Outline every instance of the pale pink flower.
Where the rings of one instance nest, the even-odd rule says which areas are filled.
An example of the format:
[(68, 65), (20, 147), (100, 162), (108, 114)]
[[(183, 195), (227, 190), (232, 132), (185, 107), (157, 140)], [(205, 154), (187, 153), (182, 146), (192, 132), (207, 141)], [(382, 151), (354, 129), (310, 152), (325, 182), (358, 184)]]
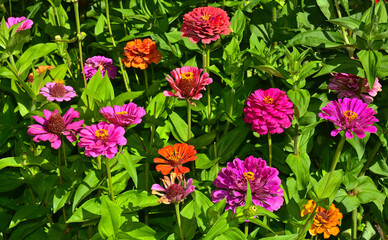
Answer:
[(40, 94), (47, 98), (48, 101), (55, 101), (53, 100), (60, 102), (65, 101), (69, 101), (74, 97), (78, 95), (76, 93), (71, 86), (65, 86), (63, 80), (55, 80), (52, 82), (50, 82), (40, 89)]
[(32, 27), (33, 23), (33, 21), (29, 19), (27, 19), (23, 16), (21, 17), (9, 17), (6, 22), (7, 28), (8, 29), (13, 25), (14, 25), (20, 22), (24, 22), (18, 27), (17, 32), (18, 32), (22, 30), (30, 29)]

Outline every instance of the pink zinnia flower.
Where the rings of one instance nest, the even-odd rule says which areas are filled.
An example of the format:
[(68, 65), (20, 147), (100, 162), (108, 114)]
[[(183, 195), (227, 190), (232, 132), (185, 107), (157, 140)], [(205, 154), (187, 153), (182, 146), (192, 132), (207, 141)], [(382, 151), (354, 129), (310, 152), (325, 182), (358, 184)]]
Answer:
[[(379, 91), (382, 91), (378, 78), (376, 78), (372, 89), (369, 88), (369, 84), (366, 78), (361, 78), (355, 75), (344, 73), (333, 73), (333, 78), (330, 79), (330, 82), (327, 87), (328, 89), (333, 90), (338, 94), (338, 98), (344, 98), (344, 97), (361, 99), (365, 102), (369, 104), (369, 103), (373, 102), (373, 97), (375, 97)], [(362, 83), (361, 90), (359, 89), (360, 85), (360, 81), (364, 81)]]
[(65, 86), (64, 83), (66, 83), (62, 80), (55, 80), (52, 82), (50, 82), (40, 89), (40, 94), (47, 98), (48, 101), (55, 101), (53, 100), (60, 102), (65, 101), (69, 101), (74, 97), (78, 95), (76, 93), (71, 86)]
[(167, 91), (163, 92), (165, 96), (171, 96), (178, 97), (182, 99), (188, 99), (186, 100), (193, 99), (198, 100), (203, 96), (200, 92), (204, 89), (206, 85), (212, 84), (212, 80), (206, 72), (201, 75), (203, 69), (199, 69), (194, 67), (183, 66), (185, 67), (175, 69), (171, 73), (172, 77), (168, 74), (166, 78), (175, 92)]
[(111, 106), (103, 107), (105, 108), (100, 109), (100, 113), (111, 123), (121, 126), (125, 127), (129, 126), (133, 124), (137, 124), (141, 123), (142, 119), (141, 119), (146, 113), (146, 111), (141, 107), (137, 107), (137, 105), (133, 103), (127, 103), (129, 104), (125, 104), (121, 107), (116, 105), (112, 108)]
[(27, 133), (35, 137), (32, 139), (36, 142), (45, 141), (51, 142), (51, 147), (55, 149), (60, 148), (61, 144), (61, 135), (65, 136), (71, 142), (77, 141), (76, 133), (80, 131), (84, 122), (84, 120), (73, 122), (74, 118), (78, 118), (80, 117), (79, 113), (72, 108), (70, 108), (64, 115), (63, 117), (59, 114), (57, 109), (52, 112), (48, 110), (43, 109), (44, 118), (37, 116), (32, 117), (40, 124), (34, 124), (29, 126)]
[(289, 98), (286, 96), (285, 92), (275, 88), (271, 88), (267, 90), (257, 90), (250, 95), (246, 102), (246, 106), (244, 109), (245, 117), (244, 119), (245, 123), (252, 124), (252, 130), (258, 133), (263, 135), (268, 133), (272, 134), (277, 133), (282, 133), (286, 128), (290, 127), (293, 117), (293, 105)]
[(337, 101), (332, 101), (320, 110), (323, 112), (319, 113), (318, 116), (334, 123), (338, 128), (330, 132), (332, 137), (336, 136), (339, 132), (344, 131), (347, 138), (352, 139), (353, 137), (352, 131), (360, 138), (365, 138), (365, 132), (376, 133), (377, 129), (376, 127), (372, 126), (374, 122), (378, 122), (378, 119), (372, 115), (377, 113), (371, 108), (367, 108), (368, 104), (364, 103), (363, 101), (356, 98), (351, 99), (349, 98), (344, 98)]
[(116, 77), (117, 73), (117, 69), (113, 64), (113, 60), (109, 58), (107, 58), (103, 56), (95, 56), (87, 59), (84, 67), (85, 75), (87, 80), (90, 80), (99, 69), (103, 78), (105, 76), (105, 72), (107, 72), (110, 79), (114, 79)]
[(11, 26), (23, 21), (23, 23), (18, 27), (17, 32), (18, 32), (22, 30), (30, 29), (32, 27), (33, 23), (33, 21), (29, 19), (27, 19), (23, 16), (21, 17), (10, 17), (8, 18), (6, 23), (7, 27), (8, 30)]
[(217, 177), (214, 181), (214, 185), (221, 189), (212, 191), (211, 196), (214, 203), (226, 198), (227, 206), (225, 210), (231, 209), (234, 211), (239, 206), (244, 206), (246, 201), (247, 189), (247, 181), (249, 181), (252, 195), (252, 201), (254, 205), (263, 207), (269, 211), (278, 210), (282, 205), (284, 201), (282, 197), (284, 193), (282, 188), (280, 188), (281, 181), (278, 175), (279, 171), (275, 168), (266, 166), (266, 163), (263, 159), (250, 156), (243, 161), (237, 158), (232, 162), (228, 162), (226, 168), (222, 168)]
[(231, 24), (228, 16), (226, 12), (220, 8), (208, 6), (209, 7), (201, 7), (193, 9), (193, 11), (188, 13), (184, 15), (181, 33), (182, 37), (189, 37), (189, 40), (195, 43), (199, 42), (201, 40), (203, 44), (208, 44), (220, 38), (220, 34), (227, 35), (232, 31), (229, 27)]
[[(190, 177), (186, 183), (186, 181), (183, 175), (176, 176), (174, 172), (170, 174), (171, 180), (168, 176), (164, 176), (164, 179), (162, 179), (163, 185), (164, 187), (158, 184), (153, 184), (151, 188), (152, 194), (161, 196), (162, 197), (157, 201), (161, 203), (168, 204), (173, 203), (173, 204), (182, 202), (189, 194), (195, 190), (195, 186), (193, 185), (193, 181)], [(178, 183), (175, 183), (175, 179), (178, 179)], [(163, 191), (165, 193), (159, 193)]]
[(97, 157), (100, 155), (105, 156), (110, 159), (114, 157), (117, 152), (117, 145), (124, 145), (127, 143), (127, 139), (124, 137), (125, 131), (123, 127), (112, 124), (105, 122), (99, 122), (97, 125), (85, 126), (85, 129), (82, 129), (79, 134), (80, 140), (78, 146), (85, 149), (85, 155), (88, 156)]

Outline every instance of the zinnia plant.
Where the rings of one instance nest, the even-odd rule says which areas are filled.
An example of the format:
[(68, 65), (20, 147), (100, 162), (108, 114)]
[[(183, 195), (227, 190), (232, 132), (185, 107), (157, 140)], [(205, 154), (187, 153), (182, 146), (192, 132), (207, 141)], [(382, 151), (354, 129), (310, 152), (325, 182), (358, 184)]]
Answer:
[[(37, 71), (38, 75), (46, 71), (47, 70), (49, 70), (55, 68), (54, 66), (46, 65), (42, 66), (44, 65), (39, 65), (37, 69), (36, 68), (36, 73)], [(33, 77), (34, 77), (33, 73), (30, 73), (28, 76), (28, 82), (33, 83)]]
[(33, 24), (33, 21), (29, 19), (27, 19), (23, 16), (21, 17), (9, 17), (7, 20), (6, 24), (8, 29), (12, 26), (18, 23), (22, 22), (22, 24), (18, 27), (17, 32), (21, 31), (22, 30), (26, 30), (31, 28)]
[(334, 123), (338, 128), (331, 131), (331, 136), (336, 136), (339, 132), (344, 131), (346, 138), (351, 139), (353, 138), (353, 133), (355, 133), (358, 138), (365, 138), (365, 132), (376, 133), (377, 129), (375, 126), (372, 126), (374, 122), (378, 122), (378, 119), (374, 115), (377, 113), (371, 108), (367, 108), (368, 104), (364, 103), (363, 101), (356, 98), (351, 99), (349, 98), (344, 98), (337, 101), (332, 101), (320, 110), (323, 111), (317, 115), (322, 118), (330, 121)]
[(113, 60), (109, 58), (107, 58), (103, 56), (95, 56), (87, 59), (84, 68), (86, 80), (90, 80), (99, 69), (103, 78), (104, 77), (106, 72), (107, 72), (108, 76), (110, 79), (114, 79), (116, 77), (117, 73), (117, 69), (113, 64)]
[(158, 63), (161, 59), (161, 53), (157, 50), (155, 42), (148, 38), (143, 40), (139, 39), (136, 39), (132, 41), (128, 42), (124, 48), (124, 54), (123, 62), (127, 68), (133, 67), (135, 68), (139, 68), (143, 70), (147, 68), (149, 64), (154, 63)]
[(48, 101), (56, 101), (60, 102), (65, 101), (69, 101), (74, 97), (78, 95), (76, 93), (71, 86), (66, 86), (64, 81), (62, 80), (55, 80), (52, 82), (50, 82), (40, 89), (40, 94), (47, 98)]
[(137, 105), (133, 103), (129, 103), (122, 106), (120, 106), (114, 105), (114, 107), (108, 106), (101, 109), (100, 108), (100, 112), (109, 122), (119, 126), (126, 127), (127, 127), (133, 124), (137, 124), (141, 123), (142, 119), (141, 119), (146, 113), (146, 111), (141, 107), (137, 107)]

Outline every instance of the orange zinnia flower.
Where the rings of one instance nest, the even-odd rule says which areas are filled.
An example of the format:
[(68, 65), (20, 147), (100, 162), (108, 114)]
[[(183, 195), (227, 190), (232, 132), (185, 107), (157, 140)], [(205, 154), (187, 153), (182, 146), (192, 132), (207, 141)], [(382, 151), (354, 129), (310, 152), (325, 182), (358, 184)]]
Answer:
[[(44, 65), (46, 66), (40, 65), (36, 70), (37, 73), (40, 74), (47, 70), (49, 70), (55, 68), (54, 66)], [(34, 77), (33, 73), (30, 73), (28, 76), (28, 82), (33, 83), (33, 77)]]
[(150, 39), (147, 38), (142, 41), (141, 39), (136, 39), (133, 41), (128, 42), (124, 49), (124, 54), (123, 62), (127, 68), (131, 68), (129, 67), (139, 68), (143, 70), (147, 68), (149, 63), (157, 63), (161, 60), (161, 55), (156, 47), (156, 43)]
[[(339, 220), (343, 218), (343, 214), (338, 210), (332, 202), (332, 204), (329, 209), (329, 211), (319, 206), (316, 210), (316, 214), (314, 218), (313, 223), (310, 229), (309, 228), (309, 233), (313, 236), (318, 234), (323, 233), (325, 239), (330, 237), (330, 235), (336, 236), (339, 232), (339, 228), (336, 226), (340, 224)], [(313, 200), (308, 200), (308, 204), (304, 205), (301, 214), (302, 217), (313, 212), (316, 204)]]
[(181, 175), (190, 171), (190, 169), (181, 165), (187, 162), (196, 160), (197, 156), (195, 156), (197, 150), (194, 150), (194, 146), (185, 143), (179, 144), (181, 143), (177, 143), (173, 146), (169, 145), (165, 147), (158, 150), (158, 153), (166, 159), (159, 158), (155, 158), (154, 161), (156, 163), (161, 163), (156, 166), (156, 170), (164, 175), (168, 175), (173, 168), (177, 176)]

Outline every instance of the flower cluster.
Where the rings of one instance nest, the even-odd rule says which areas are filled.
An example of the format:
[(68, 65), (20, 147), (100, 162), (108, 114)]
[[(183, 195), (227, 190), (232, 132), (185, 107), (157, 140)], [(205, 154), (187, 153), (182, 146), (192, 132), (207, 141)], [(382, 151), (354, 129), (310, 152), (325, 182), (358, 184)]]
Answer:
[[(47, 70), (49, 70), (55, 68), (54, 66), (46, 65), (39, 65), (37, 69), (36, 68), (36, 73), (37, 71), (38, 75), (46, 71)], [(27, 81), (31, 83), (33, 83), (33, 77), (34, 77), (33, 73), (31, 73), (28, 75), (28, 79)]]
[(90, 80), (99, 69), (103, 78), (104, 77), (106, 72), (107, 72), (108, 76), (110, 79), (114, 79), (116, 77), (117, 73), (117, 69), (113, 64), (113, 60), (109, 58), (107, 58), (103, 56), (93, 56), (95, 57), (88, 58), (86, 61), (84, 68), (85, 76), (87, 80)]
[(18, 32), (22, 30), (26, 30), (31, 28), (33, 24), (33, 21), (29, 19), (27, 19), (24, 16), (20, 17), (9, 17), (6, 22), (7, 28), (8, 29), (12, 26), (21, 22), (23, 23), (18, 27), (17, 32)]
[(62, 80), (55, 80), (52, 82), (50, 82), (40, 89), (40, 94), (47, 98), (48, 101), (56, 101), (60, 102), (65, 101), (69, 101), (74, 97), (78, 95), (76, 93), (71, 86), (66, 86), (64, 81)]
[(156, 43), (149, 38), (143, 40), (139, 39), (136, 39), (133, 41), (128, 42), (124, 48), (124, 54), (123, 62), (127, 68), (133, 67), (135, 68), (139, 68), (143, 70), (147, 68), (149, 64), (154, 63), (158, 63), (161, 59), (161, 55), (156, 47)]

